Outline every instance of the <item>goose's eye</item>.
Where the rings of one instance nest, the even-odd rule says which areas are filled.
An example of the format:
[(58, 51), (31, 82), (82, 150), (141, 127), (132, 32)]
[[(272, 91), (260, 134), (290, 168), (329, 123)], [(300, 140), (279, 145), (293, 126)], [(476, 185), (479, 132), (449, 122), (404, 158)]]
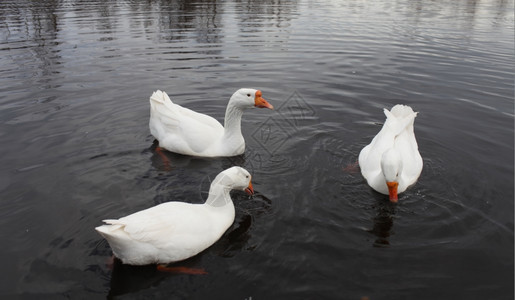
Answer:
[(249, 178), (248, 174), (247, 176), (246, 174), (246, 178)]
[(251, 94), (247, 94), (247, 97), (251, 97)]

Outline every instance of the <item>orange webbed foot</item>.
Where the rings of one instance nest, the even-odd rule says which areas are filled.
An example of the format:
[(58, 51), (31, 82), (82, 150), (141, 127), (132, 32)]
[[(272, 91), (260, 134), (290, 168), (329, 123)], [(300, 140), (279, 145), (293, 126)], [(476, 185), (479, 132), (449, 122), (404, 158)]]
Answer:
[(184, 267), (181, 266), (177, 267), (168, 267), (165, 265), (158, 264), (160, 265), (157, 265), (157, 270), (159, 271), (166, 272), (183, 274), (196, 275), (203, 275), (208, 274), (204, 269)]
[(165, 153), (164, 154), (165, 149), (158, 146), (155, 149), (155, 151), (161, 158), (163, 162), (163, 164), (165, 171), (169, 171), (172, 169), (171, 166), (170, 160), (168, 158)]
[(345, 172), (352, 173), (350, 174), (357, 173), (359, 170), (359, 162), (357, 161), (344, 167), (343, 170)]

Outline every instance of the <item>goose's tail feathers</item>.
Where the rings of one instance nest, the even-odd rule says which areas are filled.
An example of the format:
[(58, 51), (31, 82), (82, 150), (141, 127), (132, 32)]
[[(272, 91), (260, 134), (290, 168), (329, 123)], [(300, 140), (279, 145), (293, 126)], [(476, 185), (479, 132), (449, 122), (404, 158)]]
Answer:
[(386, 122), (393, 132), (397, 135), (404, 131), (408, 126), (413, 125), (414, 120), (418, 113), (413, 111), (413, 110), (410, 106), (398, 104), (399, 105), (395, 105), (389, 112), (387, 109), (384, 109), (384, 112), (387, 118)]
[(167, 93), (160, 90), (156, 90), (158, 91), (153, 92), (152, 96), (150, 97), (150, 101), (153, 102), (161, 103), (165, 104), (167, 102), (171, 103), (172, 102)]

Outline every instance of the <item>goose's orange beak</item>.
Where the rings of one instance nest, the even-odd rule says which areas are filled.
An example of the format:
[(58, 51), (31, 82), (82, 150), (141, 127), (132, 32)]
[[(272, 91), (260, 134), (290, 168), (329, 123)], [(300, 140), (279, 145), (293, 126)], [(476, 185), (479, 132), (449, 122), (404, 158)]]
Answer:
[(389, 194), (389, 200), (393, 203), (397, 203), (398, 201), (398, 195), (397, 191), (398, 187), (398, 182), (387, 182), (386, 185), (387, 183)]
[(253, 187), (251, 182), (249, 180), (249, 184), (248, 186), (245, 190), (246, 193), (250, 195), (253, 195), (254, 193)]
[(257, 90), (255, 94), (255, 107), (262, 108), (266, 108), (273, 109), (273, 106), (269, 103), (263, 98), (262, 97), (262, 92), (259, 90)]

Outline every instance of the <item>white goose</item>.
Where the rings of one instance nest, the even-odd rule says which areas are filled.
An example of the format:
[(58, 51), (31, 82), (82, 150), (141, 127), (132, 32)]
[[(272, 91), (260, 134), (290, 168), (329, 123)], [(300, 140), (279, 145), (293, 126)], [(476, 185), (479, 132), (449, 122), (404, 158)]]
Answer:
[(234, 222), (235, 210), (230, 194), (231, 189), (243, 190), (252, 195), (254, 191), (251, 183), (251, 175), (244, 169), (240, 167), (232, 167), (221, 172), (213, 181), (210, 187), (208, 198), (204, 204), (195, 204), (180, 202), (168, 202), (135, 213), (119, 219), (103, 220), (109, 225), (103, 225), (95, 228), (108, 242), (114, 253), (124, 264), (143, 265), (156, 263), (161, 264), (184, 260), (197, 254), (215, 243)]
[(149, 125), (151, 133), (159, 142), (159, 146), (169, 151), (181, 154), (195, 156), (210, 157), (233, 156), (243, 154), (245, 150), (245, 142), (241, 132), (241, 120), (244, 109), (255, 107), (273, 109), (273, 106), (263, 99), (261, 91), (253, 89), (239, 89), (230, 98), (225, 115), (225, 127), (212, 117), (196, 112), (173, 103), (165, 92), (159, 90), (153, 93), (150, 99), (151, 108)]
[(391, 202), (398, 202), (398, 193), (404, 192), (408, 187), (416, 182), (421, 173), (423, 165), (422, 157), (419, 152), (414, 132), (414, 120), (417, 114), (413, 111), (411, 107), (404, 105), (397, 105), (392, 108), (391, 112), (386, 109), (383, 110), (387, 118), (380, 132), (375, 136), (370, 144), (363, 148), (359, 155), (359, 164), (362, 174), (372, 188), (380, 193), (388, 195)]

